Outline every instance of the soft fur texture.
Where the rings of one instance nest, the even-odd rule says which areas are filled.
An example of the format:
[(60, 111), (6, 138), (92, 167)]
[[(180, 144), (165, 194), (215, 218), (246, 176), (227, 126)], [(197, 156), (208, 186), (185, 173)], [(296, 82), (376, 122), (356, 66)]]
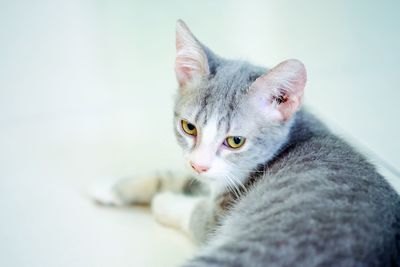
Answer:
[(273, 160), (268, 162), (261, 168), (263, 172), (254, 174), (247, 192), (232, 207), (228, 214), (224, 218), (210, 240), (197, 257), (184, 266), (399, 266), (400, 258), (400, 207), (399, 196), (365, 159), (347, 144), (333, 135), (311, 115), (301, 110), (296, 116), (289, 139), (284, 148)]
[[(113, 204), (152, 203), (152, 210), (156, 219), (163, 224), (181, 229), (195, 240), (204, 243), (199, 253), (184, 266), (400, 266), (400, 198), (394, 190), (366, 159), (345, 142), (331, 133), (319, 120), (300, 108), (306, 79), (305, 66), (297, 60), (288, 60), (269, 70), (242, 61), (228, 60), (218, 57), (197, 40), (182, 21), (177, 22), (177, 52), (176, 69), (179, 85), (174, 112), (174, 127), (178, 141), (184, 152), (186, 166), (206, 166), (205, 171), (198, 174), (192, 170), (192, 174), (200, 183), (187, 180), (187, 176), (171, 173), (144, 178), (126, 179), (115, 184), (104, 194), (95, 193), (95, 197), (100, 203)], [(230, 149), (224, 143), (226, 136), (241, 136), (246, 138), (244, 145), (238, 149)], [(182, 128), (182, 120), (190, 121), (197, 128), (197, 136), (187, 135)]]

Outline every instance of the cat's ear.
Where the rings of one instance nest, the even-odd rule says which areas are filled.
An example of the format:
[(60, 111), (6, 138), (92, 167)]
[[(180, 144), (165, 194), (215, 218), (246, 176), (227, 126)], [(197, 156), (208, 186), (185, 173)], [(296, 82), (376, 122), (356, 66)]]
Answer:
[(181, 88), (189, 83), (197, 81), (202, 79), (209, 74), (209, 67), (206, 53), (203, 49), (200, 44), (183, 21), (178, 19), (176, 29), (176, 57), (175, 68), (177, 79)]
[(264, 112), (268, 115), (284, 121), (288, 120), (300, 107), (307, 78), (306, 70), (302, 62), (294, 59), (290, 59), (279, 64), (267, 73), (254, 81), (249, 90), (249, 96), (258, 107), (262, 108)]

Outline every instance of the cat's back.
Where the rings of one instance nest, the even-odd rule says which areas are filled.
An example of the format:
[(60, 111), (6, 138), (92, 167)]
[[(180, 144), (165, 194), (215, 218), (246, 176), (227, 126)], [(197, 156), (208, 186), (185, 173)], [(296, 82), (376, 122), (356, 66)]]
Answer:
[(345, 142), (328, 131), (320, 122), (307, 112), (301, 111), (296, 117), (288, 143), (277, 157), (265, 167), (265, 173), (254, 182), (246, 195), (242, 197), (232, 209), (217, 232), (216, 237), (210, 244), (210, 248), (231, 261), (227, 266), (400, 266), (400, 200), (397, 193), (366, 159)]

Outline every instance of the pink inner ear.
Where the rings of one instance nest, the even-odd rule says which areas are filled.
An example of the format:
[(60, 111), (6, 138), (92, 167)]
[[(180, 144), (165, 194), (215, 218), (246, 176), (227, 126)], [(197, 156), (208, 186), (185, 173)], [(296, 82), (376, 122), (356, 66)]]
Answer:
[(288, 120), (300, 107), (302, 100), (302, 93), (301, 95), (295, 94), (297, 95), (292, 95), (288, 97), (287, 97), (286, 101), (279, 103), (275, 104), (277, 105), (277, 109), (282, 115), (283, 120)]
[(300, 61), (292, 59), (293, 60), (287, 60), (279, 64), (266, 74), (258, 78), (251, 86), (250, 90), (255, 92), (259, 96), (263, 96), (264, 101), (268, 101), (281, 115), (282, 120), (286, 121), (298, 110), (301, 104), (305, 85), (307, 78), (305, 67)]
[(201, 46), (183, 21), (179, 20), (177, 24), (176, 33), (176, 46), (177, 52), (175, 66), (176, 76), (178, 80), (180, 86), (184, 86), (189, 82), (198, 77), (201, 77), (209, 73), (208, 61), (206, 56)]
[(187, 82), (191, 80), (191, 73), (190, 75), (191, 69), (186, 67), (182, 67), (178, 65), (176, 65), (175, 70), (177, 79), (180, 87), (184, 86)]

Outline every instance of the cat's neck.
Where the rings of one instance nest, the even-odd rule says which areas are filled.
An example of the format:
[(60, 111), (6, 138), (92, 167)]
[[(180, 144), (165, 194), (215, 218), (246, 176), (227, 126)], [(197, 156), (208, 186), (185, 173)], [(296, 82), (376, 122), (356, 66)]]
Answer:
[(309, 113), (306, 109), (303, 108), (295, 114), (287, 140), (283, 148), (292, 146), (310, 139), (316, 136), (321, 135), (326, 135), (329, 131), (325, 125), (317, 118), (313, 114)]

